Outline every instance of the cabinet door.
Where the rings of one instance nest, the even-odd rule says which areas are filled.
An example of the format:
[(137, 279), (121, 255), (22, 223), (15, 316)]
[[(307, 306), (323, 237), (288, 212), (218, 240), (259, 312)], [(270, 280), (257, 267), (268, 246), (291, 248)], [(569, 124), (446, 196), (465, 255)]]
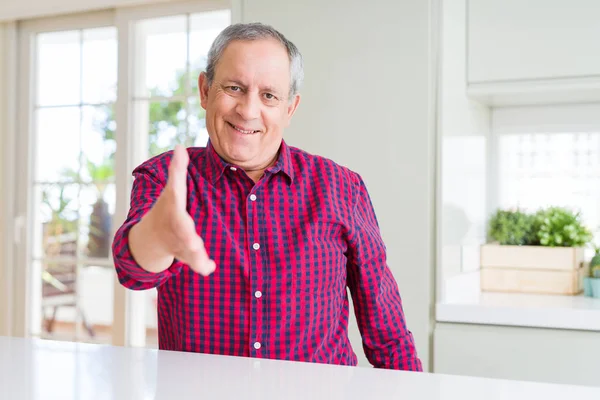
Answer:
[(560, 330), (502, 326), (437, 323), (434, 335), (434, 372), (438, 373), (496, 378), (594, 386), (600, 386), (598, 375), (600, 368), (600, 332)]
[(600, 2), (596, 0), (477, 0), (468, 2), (467, 8), (468, 74), (469, 83), (485, 83), (522, 80), (578, 78), (600, 76)]

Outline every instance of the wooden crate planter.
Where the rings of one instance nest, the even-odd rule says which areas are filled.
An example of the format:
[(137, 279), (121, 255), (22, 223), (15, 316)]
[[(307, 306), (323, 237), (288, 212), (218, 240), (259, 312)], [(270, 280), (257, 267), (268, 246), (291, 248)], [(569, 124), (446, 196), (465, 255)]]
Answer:
[(576, 295), (583, 291), (583, 279), (587, 274), (587, 270), (584, 260), (584, 248), (529, 246), (514, 246), (491, 244), (486, 244), (481, 246), (481, 291)]

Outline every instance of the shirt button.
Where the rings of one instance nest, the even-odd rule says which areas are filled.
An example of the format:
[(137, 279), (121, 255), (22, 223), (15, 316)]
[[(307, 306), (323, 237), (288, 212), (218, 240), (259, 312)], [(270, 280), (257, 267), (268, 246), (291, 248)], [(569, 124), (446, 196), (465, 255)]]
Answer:
[(251, 194), (250, 196), (250, 200), (252, 201), (256, 201), (257, 197), (255, 194)]
[(253, 249), (256, 250), (260, 249), (260, 244), (258, 243), (254, 243), (253, 245)]
[(254, 345), (253, 345), (256, 350), (260, 349), (261, 347), (261, 343), (259, 342), (255, 342)]
[(255, 291), (254, 295), (255, 295), (256, 298), (261, 298), (262, 296), (262, 292), (260, 291)]
[(237, 168), (232, 166), (231, 168), (230, 166), (230, 170), (235, 172), (236, 170), (237, 172)]

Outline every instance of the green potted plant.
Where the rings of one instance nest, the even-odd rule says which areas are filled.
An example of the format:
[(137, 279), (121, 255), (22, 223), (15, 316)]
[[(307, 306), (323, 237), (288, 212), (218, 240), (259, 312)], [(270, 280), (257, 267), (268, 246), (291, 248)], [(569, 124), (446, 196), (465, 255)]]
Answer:
[(488, 236), (495, 242), (501, 245), (527, 245), (532, 244), (535, 235), (532, 229), (533, 225), (533, 216), (519, 209), (513, 210), (498, 210), (492, 217), (489, 223)]
[(566, 247), (581, 248), (587, 245), (592, 239), (592, 234), (590, 230), (583, 225), (580, 213), (575, 213), (563, 207), (552, 207), (538, 211), (534, 217), (533, 224), (533, 229), (537, 236), (540, 245), (551, 247)]
[(592, 235), (582, 222), (580, 214), (563, 207), (548, 207), (531, 214), (521, 210), (498, 210), (489, 221), (488, 242), (481, 247), (481, 286), (483, 291), (497, 291), (558, 294), (579, 294), (583, 289), (583, 279), (585, 275), (584, 254), (585, 246), (592, 240)]
[(590, 271), (589, 276), (584, 278), (584, 295), (589, 297), (600, 298), (600, 246), (594, 246), (595, 254), (590, 262)]

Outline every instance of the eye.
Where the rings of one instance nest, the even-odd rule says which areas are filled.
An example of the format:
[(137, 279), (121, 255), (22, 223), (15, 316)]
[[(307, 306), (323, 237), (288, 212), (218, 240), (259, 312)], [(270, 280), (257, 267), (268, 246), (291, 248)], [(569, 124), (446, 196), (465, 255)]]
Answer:
[(242, 91), (241, 90), (241, 88), (237, 86), (230, 86), (229, 89), (230, 90), (234, 92)]
[(270, 93), (265, 93), (264, 95), (265, 99), (270, 100), (277, 100), (277, 97), (274, 95)]

